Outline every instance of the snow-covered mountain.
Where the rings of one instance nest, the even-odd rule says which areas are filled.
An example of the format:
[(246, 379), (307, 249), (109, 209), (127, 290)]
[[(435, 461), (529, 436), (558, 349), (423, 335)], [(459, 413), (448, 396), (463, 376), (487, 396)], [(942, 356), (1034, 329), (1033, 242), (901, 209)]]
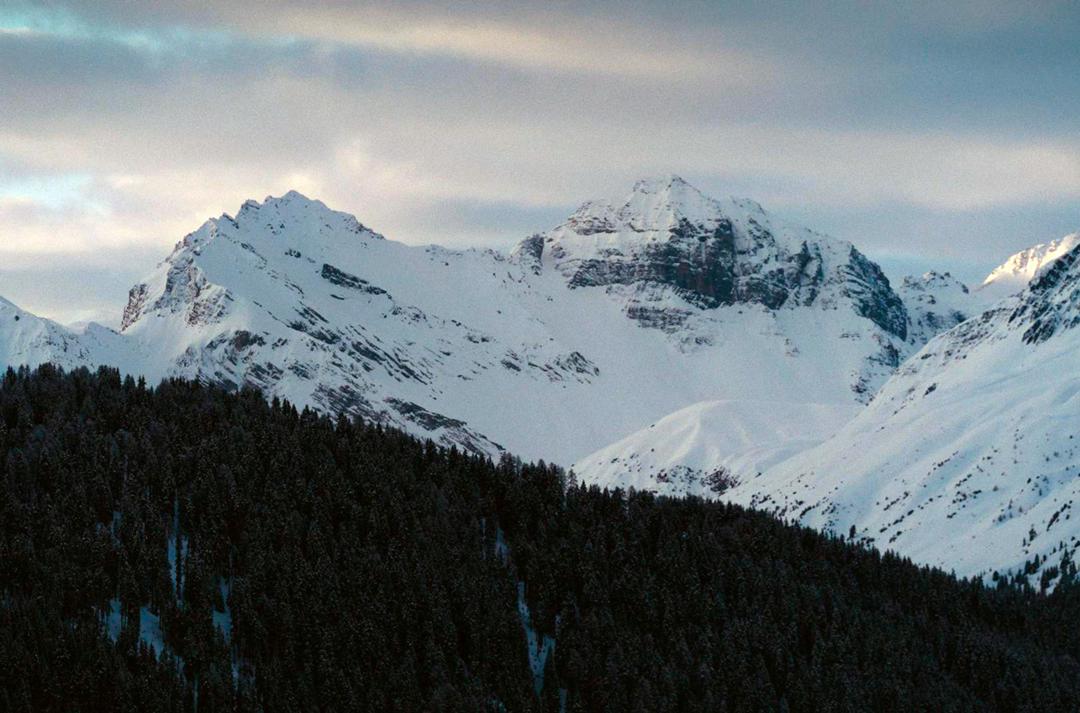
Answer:
[(154, 379), (176, 374), (234, 388), (248, 384), (301, 405), (371, 418), (447, 444), (494, 455), (502, 449), (567, 464), (701, 400), (850, 405), (867, 401), (910, 348), (908, 311), (879, 268), (850, 245), (777, 220), (752, 201), (708, 198), (676, 176), (638, 182), (623, 200), (587, 202), (559, 227), (523, 240), (512, 253), (408, 246), (385, 239), (349, 216), (296, 193), (245, 203), (235, 217), (222, 214), (185, 237), (149, 277), (132, 288), (121, 326), (122, 353), (94, 337), (63, 333), (93, 363), (112, 363)]
[(736, 305), (758, 305), (773, 310), (817, 306), (827, 310), (841, 306), (872, 322), (886, 334), (905, 339), (907, 326), (904, 305), (876, 264), (869, 261), (849, 243), (830, 240), (815, 232), (774, 221), (757, 203), (747, 200), (708, 198), (680, 178), (673, 176), (658, 180), (638, 182), (624, 204), (597, 201), (586, 203), (564, 224), (521, 245), (516, 254), (538, 267), (546, 264), (563, 275), (570, 287), (603, 287), (627, 301), (627, 315), (647, 326), (673, 331), (687, 327), (696, 314), (690, 307), (707, 309)]
[(1080, 243), (1080, 233), (1073, 233), (1060, 239), (1038, 244), (1014, 254), (989, 274), (977, 290), (992, 302), (1017, 293), (1024, 289), (1038, 273), (1043, 268), (1069, 252)]
[(729, 497), (819, 527), (846, 533), (853, 527), (858, 537), (924, 562), (951, 568), (964, 575), (1015, 570), (1026, 565), (1044, 572), (1075, 552), (1080, 532), (1080, 519), (1070, 519), (1074, 506), (1080, 505), (1080, 372), (1076, 356), (1080, 345), (1080, 245), (1043, 268), (1022, 293), (936, 337), (902, 366), (868, 407), (830, 439), (731, 491)]

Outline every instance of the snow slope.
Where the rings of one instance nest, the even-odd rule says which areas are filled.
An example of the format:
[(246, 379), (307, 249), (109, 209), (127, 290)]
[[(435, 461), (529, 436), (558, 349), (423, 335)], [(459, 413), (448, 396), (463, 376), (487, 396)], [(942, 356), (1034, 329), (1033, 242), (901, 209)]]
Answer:
[(824, 440), (859, 411), (859, 405), (851, 402), (822, 403), (751, 400), (724, 400), (697, 403), (670, 414), (644, 429), (599, 450), (574, 464), (574, 472), (588, 482), (605, 487), (635, 488), (675, 496), (691, 494), (715, 498), (743, 478), (747, 482), (771, 466)]
[(1080, 532), (1080, 518), (1071, 520), (1074, 505), (1080, 504), (1080, 438), (1077, 427), (1080, 404), (1080, 375), (1076, 358), (1080, 343), (1080, 246), (1042, 270), (1023, 293), (933, 339), (901, 367), (868, 407), (828, 441), (777, 466), (757, 480), (727, 494), (734, 500), (767, 509), (814, 526), (847, 534), (853, 526), (859, 538), (925, 562), (970, 575), (1015, 570), (1030, 562), (1032, 570), (1044, 571), (1075, 551)]

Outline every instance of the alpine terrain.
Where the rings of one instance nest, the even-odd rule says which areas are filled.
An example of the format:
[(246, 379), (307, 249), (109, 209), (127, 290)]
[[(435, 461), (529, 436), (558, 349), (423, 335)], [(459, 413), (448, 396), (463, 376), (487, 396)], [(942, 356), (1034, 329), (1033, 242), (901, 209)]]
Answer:
[(1070, 258), (1047, 263), (1056, 247), (1013, 259), (993, 274), (1018, 274), (1034, 262), (1052, 264), (1025, 293), (975, 318), (989, 302), (985, 289), (971, 291), (948, 274), (928, 273), (893, 288), (881, 270), (850, 244), (780, 221), (750, 200), (709, 198), (676, 176), (638, 181), (622, 200), (587, 202), (553, 230), (528, 237), (511, 252), (415, 247), (388, 240), (354, 218), (294, 192), (244, 204), (236, 214), (213, 218), (182, 239), (153, 273), (132, 288), (118, 333), (94, 324), (77, 333), (0, 302), (0, 352), (5, 364), (111, 365), (151, 382), (178, 377), (235, 391), (245, 387), (329, 414), (357, 416), (478, 455), (513, 454), (571, 465), (583, 483), (728, 498), (846, 533), (852, 525), (863, 540), (966, 573), (1012, 568), (1071, 549), (1067, 530), (1072, 454), (1060, 425), (1069, 415), (1072, 381), (1065, 367), (1071, 336)]
[[(1080, 499), (1080, 435), (1076, 427), (1080, 403), (1080, 375), (1075, 367), (1080, 335), (1080, 245), (1038, 270), (1026, 289), (932, 340), (900, 368), (866, 409), (828, 441), (789, 460), (730, 494), (732, 498), (823, 529), (852, 534), (861, 540), (966, 575), (1022, 570), (1051, 584), (1073, 556), (1080, 538), (1080, 520), (1071, 517)], [(1014, 257), (1007, 265), (1026, 264)]]

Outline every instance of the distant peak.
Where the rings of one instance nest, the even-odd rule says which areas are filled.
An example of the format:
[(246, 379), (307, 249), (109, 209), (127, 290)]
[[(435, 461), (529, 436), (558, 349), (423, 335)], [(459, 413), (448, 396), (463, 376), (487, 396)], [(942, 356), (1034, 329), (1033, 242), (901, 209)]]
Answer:
[(292, 206), (303, 207), (316, 206), (328, 210), (330, 209), (321, 201), (310, 198), (295, 190), (290, 190), (279, 197), (271, 195), (266, 196), (262, 202), (252, 199), (248, 199), (242, 204), (240, 212), (259, 210), (265, 207), (280, 207)]
[(367, 228), (352, 214), (332, 209), (320, 200), (310, 198), (295, 190), (291, 190), (278, 197), (268, 195), (262, 202), (252, 199), (245, 200), (235, 218), (226, 213), (215, 219), (210, 219), (200, 228), (187, 236), (177, 245), (176, 250), (183, 250), (206, 244), (215, 239), (220, 231), (228, 232), (239, 229), (278, 235), (286, 232), (300, 238), (329, 238), (336, 234), (358, 234), (383, 240), (383, 236)]
[(920, 276), (908, 275), (903, 277), (901, 289), (919, 291), (957, 289), (964, 293), (969, 291), (967, 286), (948, 272), (941, 272), (931, 269)]
[(939, 272), (935, 270), (930, 270), (923, 273), (920, 278), (914, 278), (927, 283), (941, 281), (953, 281), (953, 278), (950, 272)]
[(1014, 254), (990, 273), (985, 279), (981, 287), (984, 288), (996, 283), (1012, 284), (1016, 286), (1023, 286), (1035, 278), (1043, 269), (1080, 245), (1080, 233), (1073, 233), (1047, 243), (1038, 244)]
[(296, 190), (290, 190), (279, 197), (268, 196), (263, 200), (263, 205), (271, 205), (288, 206), (290, 205), (308, 207), (309, 206), (317, 206), (325, 209), (329, 209), (322, 201), (310, 198)]
[(697, 189), (692, 186), (681, 177), (673, 173), (671, 174), (663, 174), (658, 176), (643, 178), (636, 181), (633, 187), (633, 192), (638, 193), (656, 193), (673, 190), (682, 190), (689, 189), (700, 193)]

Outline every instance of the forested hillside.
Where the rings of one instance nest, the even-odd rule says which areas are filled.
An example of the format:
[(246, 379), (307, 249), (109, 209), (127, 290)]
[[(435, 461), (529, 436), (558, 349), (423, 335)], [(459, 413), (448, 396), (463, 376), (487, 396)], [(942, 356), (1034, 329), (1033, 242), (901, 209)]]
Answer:
[(497, 464), (359, 422), (335, 421), (248, 392), (234, 394), (174, 380), (151, 389), (112, 370), (62, 372), (47, 368), (7, 373), (0, 388), (0, 707), (4, 710), (378, 710), (427, 711), (1073, 710), (1080, 697), (1080, 592), (1071, 563), (1053, 595), (1002, 583), (994, 590), (734, 506), (580, 487), (556, 467), (505, 460)]

